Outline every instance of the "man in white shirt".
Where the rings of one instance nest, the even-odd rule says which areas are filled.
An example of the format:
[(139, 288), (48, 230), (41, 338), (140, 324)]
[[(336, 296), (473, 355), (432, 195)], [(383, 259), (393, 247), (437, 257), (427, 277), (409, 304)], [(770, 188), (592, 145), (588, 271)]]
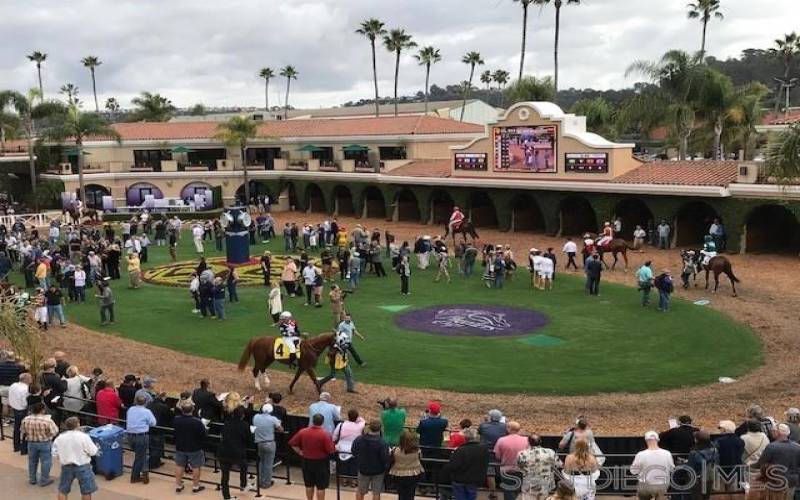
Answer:
[(647, 234), (645, 230), (639, 225), (637, 225), (633, 233), (633, 249), (638, 250), (642, 247), (646, 238)]
[(19, 452), (23, 455), (27, 455), (27, 444), (21, 432), (21, 423), (23, 418), (27, 416), (27, 398), (29, 394), (29, 387), (32, 381), (31, 374), (26, 372), (19, 375), (19, 381), (14, 383), (9, 386), (8, 395), (8, 403), (12, 410), (14, 419), (13, 432), (13, 448), (15, 452)]
[(543, 255), (539, 259), (540, 274), (541, 280), (540, 282), (543, 290), (548, 289), (548, 288), (552, 290), (553, 286), (554, 262), (549, 258)]
[(671, 453), (658, 446), (659, 437), (655, 431), (648, 431), (644, 437), (648, 448), (637, 454), (630, 468), (631, 473), (638, 477), (638, 486), (637, 493), (640, 500), (665, 500), (672, 473), (675, 467)]
[(91, 467), (91, 457), (97, 455), (98, 448), (87, 434), (78, 430), (80, 423), (77, 417), (66, 418), (65, 425), (66, 431), (59, 435), (54, 441), (52, 447), (52, 455), (58, 458), (61, 465), (61, 474), (58, 489), (58, 500), (66, 500), (74, 480), (78, 480), (82, 500), (90, 500), (92, 495), (97, 489), (95, 477)]
[(564, 270), (568, 270), (571, 265), (576, 272), (578, 269), (575, 259), (577, 252), (577, 247), (576, 243), (571, 239), (573, 238), (568, 238), (563, 247), (562, 252), (566, 254), (568, 258), (568, 261)]
[(73, 274), (74, 282), (77, 298), (80, 303), (84, 303), (85, 301), (86, 273), (83, 269), (81, 265), (77, 265)]
[(203, 241), (202, 241), (205, 231), (201, 224), (195, 224), (192, 228), (193, 241), (196, 249), (196, 252), (200, 254), (204, 253)]
[(306, 302), (303, 304), (307, 306), (311, 304), (312, 299), (314, 284), (316, 277), (316, 272), (314, 268), (314, 264), (312, 260), (309, 260), (304, 268), (303, 267), (302, 275), (304, 282), (306, 293)]

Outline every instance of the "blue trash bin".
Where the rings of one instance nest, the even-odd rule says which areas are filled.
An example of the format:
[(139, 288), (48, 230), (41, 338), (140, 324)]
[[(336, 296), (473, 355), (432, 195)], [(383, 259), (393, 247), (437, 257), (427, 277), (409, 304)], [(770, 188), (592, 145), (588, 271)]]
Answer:
[(100, 450), (95, 460), (95, 472), (104, 476), (109, 480), (114, 478), (123, 474), (123, 442), (125, 430), (120, 427), (110, 424), (95, 428), (89, 431), (90, 436)]

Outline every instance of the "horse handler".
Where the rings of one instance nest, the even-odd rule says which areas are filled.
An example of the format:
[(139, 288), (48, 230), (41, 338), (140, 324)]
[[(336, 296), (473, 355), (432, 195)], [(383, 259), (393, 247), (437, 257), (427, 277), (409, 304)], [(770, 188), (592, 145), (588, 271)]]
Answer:
[(318, 379), (320, 389), (328, 382), (335, 379), (335, 374), (337, 369), (341, 369), (345, 375), (346, 391), (349, 393), (357, 394), (353, 377), (352, 372), (349, 366), (347, 352), (351, 345), (346, 333), (340, 331), (336, 333), (335, 342), (334, 346), (328, 351), (328, 361), (330, 368), (330, 372), (327, 376)]

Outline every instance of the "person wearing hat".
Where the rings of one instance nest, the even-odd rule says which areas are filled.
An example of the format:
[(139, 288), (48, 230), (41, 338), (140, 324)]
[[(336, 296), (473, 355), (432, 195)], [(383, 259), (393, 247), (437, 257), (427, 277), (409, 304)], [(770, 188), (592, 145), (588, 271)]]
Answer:
[(134, 399), (141, 395), (145, 400), (145, 405), (149, 405), (157, 395), (155, 388), (156, 379), (150, 376), (144, 376), (142, 383), (142, 387), (135, 392)]
[(97, 282), (98, 292), (95, 296), (98, 300), (100, 308), (100, 312), (101, 326), (103, 326), (114, 323), (114, 306), (115, 302), (113, 292), (110, 286), (110, 277), (105, 277)]
[(270, 287), (271, 269), (271, 253), (269, 250), (265, 250), (260, 260), (260, 266), (262, 273), (265, 287)]
[(722, 490), (728, 493), (733, 493), (739, 491), (739, 483), (742, 479), (739, 473), (741, 469), (743, 456), (745, 448), (745, 443), (740, 437), (735, 434), (736, 424), (729, 420), (719, 421), (718, 428), (721, 435), (715, 441), (715, 445), (718, 450), (719, 456), (719, 465), (722, 473), (720, 476)]
[(283, 433), (282, 423), (278, 418), (272, 415), (273, 408), (272, 404), (266, 403), (261, 407), (261, 412), (253, 417), (254, 434), (259, 456), (259, 487), (265, 489), (271, 487), (276, 447), (276, 433)]
[(463, 213), (458, 206), (454, 206), (448, 224), (449, 233), (451, 234), (460, 227), (465, 217)]
[(448, 419), (441, 417), (441, 403), (437, 401), (430, 401), (420, 420), (416, 430), (420, 438), (420, 446), (424, 448), (437, 448), (442, 446), (444, 433), (448, 425)]
[(674, 290), (674, 285), (671, 273), (669, 269), (665, 269), (661, 274), (655, 278), (654, 283), (659, 292), (659, 304), (658, 311), (667, 312), (670, 306), (670, 297)]
[(790, 430), (789, 440), (791, 441), (800, 443), (800, 409), (796, 408), (789, 408), (785, 413), (787, 418), (786, 425), (789, 426)]
[(629, 471), (636, 476), (638, 480), (637, 494), (640, 500), (665, 500), (672, 473), (676, 469), (671, 453), (659, 447), (659, 435), (654, 431), (647, 431), (644, 436), (647, 448), (637, 453)]

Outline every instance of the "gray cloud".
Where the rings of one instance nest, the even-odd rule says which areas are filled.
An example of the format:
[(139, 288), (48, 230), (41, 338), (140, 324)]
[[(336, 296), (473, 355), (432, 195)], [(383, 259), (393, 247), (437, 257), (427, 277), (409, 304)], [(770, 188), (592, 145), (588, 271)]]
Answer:
[[(181, 107), (200, 102), (210, 105), (262, 105), (264, 84), (257, 76), (258, 68), (294, 65), (301, 75), (292, 85), (291, 103), (296, 106), (318, 107), (371, 96), (372, 90), (368, 42), (353, 32), (362, 18), (379, 17), (390, 27), (404, 27), (419, 44), (440, 47), (444, 60), (433, 68), (432, 82), (442, 85), (465, 80), (469, 69), (459, 61), (464, 52), (475, 49), (483, 54), (487, 69), (503, 68), (516, 75), (520, 46), (521, 8), (509, 0), (306, 0), (73, 0), (69, 2), (0, 0), (0, 32), (4, 41), (0, 48), (0, 87), (22, 90), (35, 85), (35, 68), (24, 57), (33, 50), (48, 52), (44, 75), (46, 93), (53, 95), (65, 81), (79, 85), (84, 102), (91, 102), (89, 73), (78, 61), (88, 54), (99, 56), (104, 63), (98, 70), (98, 90), (103, 100), (114, 95), (127, 107), (129, 99), (143, 90), (159, 91)], [(654, 59), (671, 47), (697, 51), (700, 41), (700, 23), (685, 19), (685, 2), (674, 0), (587, 0), (581, 5), (562, 9), (561, 86), (606, 88), (630, 85), (623, 72), (633, 59)], [(708, 39), (709, 52), (718, 57), (736, 56), (745, 47), (768, 47), (773, 39), (796, 28), (795, 0), (723, 0), (726, 20), (711, 23)], [(532, 7), (530, 13), (525, 73), (543, 76), (552, 72), (553, 7)], [(400, 90), (405, 95), (421, 89), (425, 75), (409, 52), (401, 58)], [(381, 95), (392, 94), (394, 56), (381, 48), (378, 60)], [(280, 77), (271, 84), (270, 103), (283, 103), (284, 83)]]

